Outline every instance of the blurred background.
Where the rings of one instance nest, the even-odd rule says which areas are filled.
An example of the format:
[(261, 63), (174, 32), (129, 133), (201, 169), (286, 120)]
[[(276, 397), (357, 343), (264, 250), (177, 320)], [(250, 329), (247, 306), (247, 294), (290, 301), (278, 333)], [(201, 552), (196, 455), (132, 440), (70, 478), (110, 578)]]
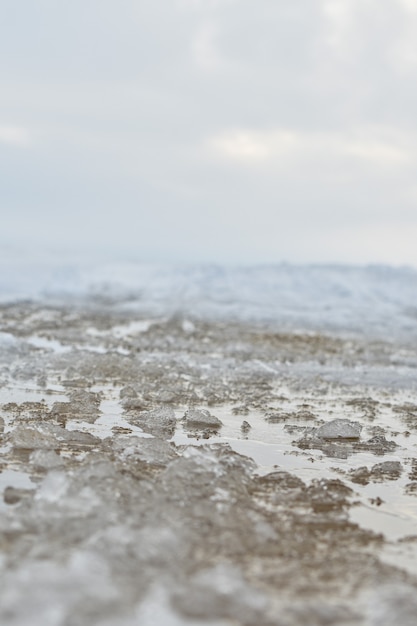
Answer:
[(216, 262), (230, 264), (278, 263), (379, 263), (417, 266), (417, 0), (121, 0), (36, 0), (2, 0), (0, 27), (0, 242), (3, 258), (13, 254), (77, 256), (159, 262)]

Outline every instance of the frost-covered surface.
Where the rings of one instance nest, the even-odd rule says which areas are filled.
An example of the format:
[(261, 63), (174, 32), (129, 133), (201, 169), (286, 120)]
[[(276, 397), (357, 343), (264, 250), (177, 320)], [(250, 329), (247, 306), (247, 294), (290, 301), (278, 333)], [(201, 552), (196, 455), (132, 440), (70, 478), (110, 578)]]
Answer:
[(188, 626), (250, 626), (406, 625), (417, 623), (417, 352), (413, 295), (417, 276), (410, 270), (277, 267), (248, 270), (146, 268), (134, 265), (116, 270), (75, 270), (28, 282), (22, 272), (20, 287), (4, 274), (0, 314), (0, 623), (15, 626)]
[(205, 318), (212, 317), (232, 319), (268, 321), (289, 329), (311, 329), (364, 334), (382, 338), (417, 339), (417, 271), (410, 268), (394, 268), (382, 266), (357, 267), (331, 266), (293, 266), (284, 264), (267, 266), (228, 268), (214, 265), (190, 266), (149, 265), (137, 263), (92, 264), (69, 262), (62, 265), (51, 259), (35, 262), (0, 258), (0, 300), (39, 298), (45, 297), (56, 302), (77, 298), (91, 300), (144, 313), (161, 314), (183, 312)]

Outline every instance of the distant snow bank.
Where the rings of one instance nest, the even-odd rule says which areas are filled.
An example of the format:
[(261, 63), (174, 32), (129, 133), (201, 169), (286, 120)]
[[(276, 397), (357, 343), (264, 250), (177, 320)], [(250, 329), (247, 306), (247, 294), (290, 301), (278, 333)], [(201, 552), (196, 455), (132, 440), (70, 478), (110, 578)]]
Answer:
[(214, 265), (174, 266), (133, 263), (61, 263), (46, 261), (33, 263), (2, 257), (0, 261), (0, 302), (30, 299), (52, 302), (88, 302), (146, 313), (163, 314), (180, 312), (190, 316), (213, 318), (221, 317), (270, 322), (286, 330), (321, 330), (359, 334), (390, 339), (417, 340), (417, 271), (410, 268), (395, 268), (384, 266), (352, 267), (344, 266), (295, 266), (287, 264), (233, 268)]

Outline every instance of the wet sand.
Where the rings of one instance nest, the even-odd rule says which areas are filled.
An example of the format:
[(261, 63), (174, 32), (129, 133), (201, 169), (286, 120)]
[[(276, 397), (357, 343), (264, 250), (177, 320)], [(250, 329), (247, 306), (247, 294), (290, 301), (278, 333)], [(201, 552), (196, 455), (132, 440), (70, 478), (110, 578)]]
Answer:
[[(1, 543), (0, 623), (15, 625), (122, 625), (231, 624), (281, 626), (349, 624), (391, 625), (417, 624), (417, 385), (416, 381), (417, 349), (403, 342), (313, 331), (284, 332), (265, 322), (222, 321), (178, 314), (145, 316), (93, 301), (70, 306), (21, 302), (0, 307)], [(353, 429), (347, 437), (326, 437), (323, 428), (334, 420), (348, 420)]]

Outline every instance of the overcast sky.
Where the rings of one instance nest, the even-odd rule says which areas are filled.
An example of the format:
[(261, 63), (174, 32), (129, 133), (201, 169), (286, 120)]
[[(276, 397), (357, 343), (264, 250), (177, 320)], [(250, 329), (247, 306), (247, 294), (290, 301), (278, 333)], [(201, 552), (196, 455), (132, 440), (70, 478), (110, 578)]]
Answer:
[(2, 0), (0, 22), (0, 245), (54, 250), (128, 256), (143, 260), (253, 262), (327, 262), (417, 264), (417, 0), (102, 0)]

